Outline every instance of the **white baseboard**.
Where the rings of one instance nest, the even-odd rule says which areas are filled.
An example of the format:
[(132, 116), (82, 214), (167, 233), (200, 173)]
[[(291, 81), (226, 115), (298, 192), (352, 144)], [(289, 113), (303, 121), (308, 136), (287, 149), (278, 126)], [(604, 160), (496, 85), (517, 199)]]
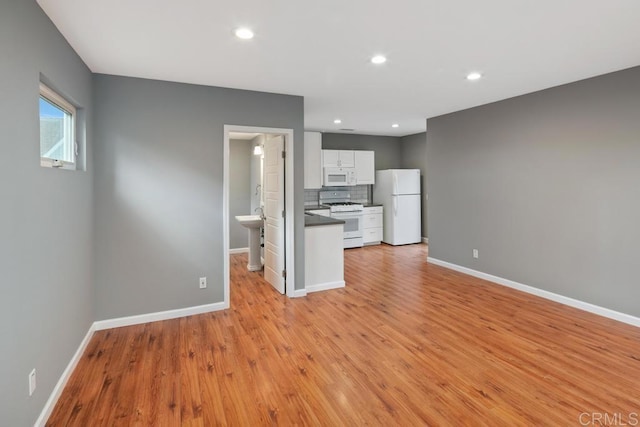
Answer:
[(434, 258), (428, 256), (427, 261), (430, 263), (454, 270), (508, 287), (531, 294), (563, 304), (585, 311), (635, 326), (640, 327), (640, 318), (627, 314), (561, 295), (506, 279), (454, 264)]
[(307, 291), (306, 289), (303, 289), (299, 290), (294, 290), (293, 297), (294, 298), (303, 297), (307, 296)]
[(46, 423), (52, 412), (70, 377), (76, 367), (88, 345), (89, 342), (95, 331), (95, 323), (90, 326), (88, 331), (56, 384), (40, 414), (34, 425), (36, 427), (45, 426)]
[(306, 288), (306, 292), (308, 293), (321, 291), (333, 289), (340, 288), (345, 286), (345, 281), (341, 280), (343, 281), (328, 282), (315, 285), (307, 286)]
[(95, 331), (113, 328), (171, 319), (210, 312), (222, 310), (229, 308), (228, 302), (219, 302), (210, 304), (158, 312), (104, 320), (94, 322)]
[(249, 252), (249, 248), (247, 247), (243, 247), (245, 248), (239, 248), (229, 249), (229, 251), (228, 251), (230, 255), (234, 254), (247, 253)]
[(426, 237), (422, 237), (422, 243), (427, 244), (428, 244), (428, 238)]

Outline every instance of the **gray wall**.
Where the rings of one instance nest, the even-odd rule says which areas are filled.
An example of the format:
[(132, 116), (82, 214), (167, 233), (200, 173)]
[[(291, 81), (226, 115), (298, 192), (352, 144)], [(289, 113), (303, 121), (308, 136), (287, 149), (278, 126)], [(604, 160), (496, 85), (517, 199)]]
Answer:
[[(91, 73), (35, 2), (35, 1), (0, 1), (0, 123), (3, 156), (5, 160), (1, 169), (0, 190), (2, 205), (0, 212), (0, 343), (0, 426), (26, 426), (33, 425), (62, 373), (74, 354), (93, 321), (91, 277), (92, 249), (92, 171), (91, 154), (88, 150), (87, 171), (67, 171), (39, 167), (39, 114), (38, 105), (40, 72), (44, 75), (49, 83), (79, 107), (86, 120), (86, 129), (80, 128), (80, 137), (85, 130), (91, 136)], [(28, 396), (28, 374), (34, 367), (37, 371), (37, 388), (33, 396)]]
[(251, 199), (255, 191), (251, 185), (251, 162), (253, 155), (253, 142), (249, 140), (230, 140), (230, 155), (229, 159), (230, 165), (229, 192), (229, 249), (242, 248), (248, 247), (248, 229), (242, 226), (235, 218), (236, 215), (248, 215), (253, 213), (251, 209)]
[[(296, 165), (303, 165), (303, 98), (299, 97), (104, 75), (94, 75), (95, 113), (100, 119), (95, 128), (95, 258), (96, 316), (99, 320), (187, 307), (223, 301), (223, 226), (222, 222), (223, 150), (223, 126), (227, 124), (294, 129)], [(295, 169), (296, 284), (303, 287), (304, 275), (304, 242), (303, 167)], [(198, 289), (199, 276), (208, 276), (208, 289)]]
[(422, 236), (426, 238), (428, 235), (427, 230), (427, 197), (426, 174), (426, 164), (427, 160), (426, 156), (427, 144), (426, 132), (423, 132), (418, 134), (410, 135), (400, 138), (401, 154), (401, 167), (408, 169), (421, 169), (421, 183), (422, 199), (421, 203), (422, 223)]
[(376, 170), (382, 169), (401, 168), (401, 157), (400, 138), (388, 136), (379, 136), (351, 134), (322, 133), (322, 149), (329, 149), (360, 150), (371, 150), (375, 151), (375, 166)]
[[(546, 290), (636, 316), (640, 316), (640, 288), (637, 275), (640, 207), (640, 67), (626, 70), (443, 116), (428, 120), (427, 145), (427, 179), (429, 195), (428, 211), (430, 256)], [(471, 256), (473, 247), (479, 249), (479, 259), (475, 260)]]

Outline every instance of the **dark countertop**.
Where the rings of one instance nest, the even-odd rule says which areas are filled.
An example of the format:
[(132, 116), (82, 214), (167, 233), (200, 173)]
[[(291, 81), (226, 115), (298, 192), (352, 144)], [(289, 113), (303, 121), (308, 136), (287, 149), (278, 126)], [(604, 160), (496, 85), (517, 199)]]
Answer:
[[(328, 208), (330, 207), (319, 205), (313, 205), (311, 206), (305, 205), (305, 211), (312, 210), (330, 209)], [(380, 203), (363, 203), (364, 208), (365, 207), (380, 207), (384, 205)]]
[(318, 226), (330, 225), (343, 224), (346, 222), (345, 221), (337, 219), (324, 216), (307, 213), (305, 213), (305, 227)]
[(316, 205), (309, 206), (305, 205), (305, 211), (312, 210), (318, 210), (325, 209), (329, 209), (329, 207), (328, 206)]

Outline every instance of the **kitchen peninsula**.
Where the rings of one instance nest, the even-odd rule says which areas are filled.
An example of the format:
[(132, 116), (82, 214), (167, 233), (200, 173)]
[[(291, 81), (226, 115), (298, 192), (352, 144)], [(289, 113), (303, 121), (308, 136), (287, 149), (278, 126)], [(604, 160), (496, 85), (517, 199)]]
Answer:
[(305, 212), (305, 286), (307, 293), (343, 287), (345, 286), (344, 275), (344, 260), (343, 233), (344, 221), (337, 219)]

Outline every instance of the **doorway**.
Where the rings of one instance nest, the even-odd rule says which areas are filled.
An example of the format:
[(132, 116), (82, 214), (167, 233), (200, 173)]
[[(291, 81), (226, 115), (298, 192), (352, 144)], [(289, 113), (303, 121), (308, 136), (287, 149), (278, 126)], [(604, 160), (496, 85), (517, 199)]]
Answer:
[(230, 253), (230, 224), (236, 225), (235, 214), (230, 213), (231, 180), (236, 171), (232, 171), (233, 165), (230, 157), (232, 140), (240, 137), (246, 140), (256, 140), (251, 145), (251, 155), (256, 145), (260, 145), (263, 151), (260, 172), (264, 181), (258, 182), (253, 178), (251, 182), (251, 203), (251, 211), (243, 214), (264, 214), (264, 278), (279, 292), (293, 298), (295, 288), (294, 277), (294, 225), (293, 180), (286, 177), (293, 177), (293, 129), (262, 128), (245, 126), (225, 125), (224, 134), (223, 230), (224, 276), (224, 301), (227, 309), (230, 305)]

